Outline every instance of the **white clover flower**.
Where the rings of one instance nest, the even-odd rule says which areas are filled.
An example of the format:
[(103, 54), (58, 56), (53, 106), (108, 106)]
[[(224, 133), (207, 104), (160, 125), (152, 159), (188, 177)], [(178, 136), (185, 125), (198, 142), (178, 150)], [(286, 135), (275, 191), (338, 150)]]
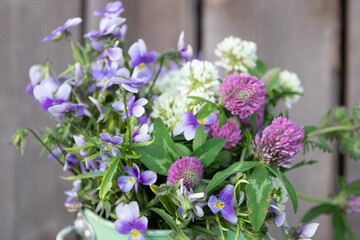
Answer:
[(231, 36), (226, 38), (221, 42), (217, 46), (215, 53), (220, 59), (219, 61), (215, 62), (215, 65), (220, 67), (227, 73), (233, 73), (231, 74), (240, 73), (248, 73), (247, 67), (252, 68), (256, 67), (257, 54), (256, 56), (257, 47), (255, 43), (250, 41), (246, 41), (236, 37)]
[(180, 70), (184, 78), (183, 82), (179, 87), (180, 92), (184, 96), (192, 96), (196, 93), (206, 93), (210, 96), (216, 96), (218, 93), (218, 89), (219, 83), (218, 79), (219, 75), (218, 72), (213, 64), (207, 61), (201, 61), (196, 59), (189, 62), (187, 62)]
[[(279, 85), (284, 88), (285, 91), (292, 92), (296, 92), (303, 93), (303, 88), (297, 74), (284, 70), (279, 75)], [(298, 102), (300, 98), (300, 95), (292, 94), (291, 95), (287, 95), (284, 100), (285, 100), (285, 103), (286, 107), (290, 109), (292, 105), (293, 104)]]
[(170, 70), (167, 74), (157, 81), (153, 88), (153, 91), (155, 95), (161, 95), (161, 94), (170, 92), (176, 94), (180, 94), (179, 86), (181, 85), (184, 79), (184, 77), (181, 71), (179, 70)]
[(272, 182), (273, 184), (272, 199), (281, 210), (283, 211), (285, 210), (285, 206), (284, 204), (288, 201), (287, 192), (287, 191), (280, 179), (271, 177)]

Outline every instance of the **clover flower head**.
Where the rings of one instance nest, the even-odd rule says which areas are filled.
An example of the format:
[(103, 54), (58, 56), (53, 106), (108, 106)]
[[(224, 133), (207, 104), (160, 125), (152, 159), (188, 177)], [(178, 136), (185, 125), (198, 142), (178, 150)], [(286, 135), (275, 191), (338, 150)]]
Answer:
[(218, 120), (215, 122), (210, 126), (209, 135), (212, 138), (221, 138), (225, 139), (226, 143), (225, 141), (224, 149), (230, 149), (236, 146), (241, 139), (241, 132), (239, 124), (236, 119), (230, 118), (228, 118), (225, 124), (219, 127), (218, 126), (219, 122)]
[(253, 143), (253, 148), (259, 159), (263, 161), (272, 166), (281, 166), (287, 168), (289, 168), (293, 165), (289, 164), (294, 160), (294, 155), (297, 154), (302, 147), (303, 146), (302, 141), (304, 137), (304, 132), (303, 127), (300, 127), (291, 121), (283, 117), (279, 117), (274, 119), (272, 123), (267, 127), (263, 130), (261, 137), (257, 134)]
[[(292, 92), (303, 93), (304, 90), (302, 86), (297, 74), (284, 70), (279, 75), (279, 81), (278, 79), (279, 84), (284, 90), (288, 92)], [(292, 105), (293, 104), (298, 102), (301, 96), (296, 94), (293, 94), (285, 96), (285, 103), (286, 107), (290, 109)]]
[(201, 179), (203, 175), (203, 166), (199, 160), (193, 157), (186, 157), (179, 159), (172, 164), (169, 169), (168, 173), (168, 177), (167, 179), (170, 184), (173, 185), (183, 179), (183, 183), (185, 187), (189, 189), (194, 187), (198, 184)]
[(259, 79), (248, 74), (242, 74), (238, 75), (231, 75), (227, 76), (222, 84), (220, 84), (220, 94), (223, 99), (224, 107), (229, 110), (231, 114), (237, 116), (241, 119), (245, 119), (263, 106), (265, 101), (265, 96), (266, 92), (264, 83), (258, 80)]

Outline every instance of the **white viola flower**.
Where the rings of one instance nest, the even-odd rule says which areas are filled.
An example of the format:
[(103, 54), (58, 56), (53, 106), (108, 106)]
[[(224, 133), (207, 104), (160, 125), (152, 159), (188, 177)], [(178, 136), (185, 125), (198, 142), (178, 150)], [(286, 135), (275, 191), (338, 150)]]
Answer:
[(257, 49), (257, 45), (253, 42), (249, 41), (246, 41), (236, 37), (231, 36), (226, 38), (221, 42), (217, 46), (215, 53), (220, 59), (219, 61), (215, 62), (215, 65), (223, 69), (226, 73), (230, 73), (234, 74), (239, 73), (248, 73), (247, 68), (255, 68), (256, 66), (257, 57), (256, 53)]
[[(279, 75), (279, 81), (278, 79), (279, 84), (285, 91), (303, 93), (303, 88), (297, 74), (284, 70)], [(301, 95), (294, 94), (290, 94), (285, 97), (285, 103), (286, 107), (290, 109), (292, 105), (293, 104), (298, 102), (299, 100)]]
[(155, 95), (161, 95), (161, 94), (170, 92), (176, 94), (180, 94), (180, 92), (178, 86), (182, 85), (184, 78), (184, 77), (181, 71), (177, 69), (178, 70), (171, 70), (165, 75), (157, 81), (153, 88), (153, 91)]
[(219, 74), (214, 65), (207, 61), (201, 61), (196, 59), (189, 62), (187, 62), (180, 70), (184, 77), (182, 84), (178, 87), (182, 95), (190, 96), (194, 95), (191, 93), (197, 92), (206, 93), (210, 95), (210, 96), (214, 96), (218, 94), (218, 88), (219, 84), (218, 77), (219, 79)]
[(276, 204), (277, 207), (283, 211), (285, 210), (285, 204), (288, 200), (287, 191), (285, 187), (279, 178), (271, 178), (273, 184), (272, 199)]

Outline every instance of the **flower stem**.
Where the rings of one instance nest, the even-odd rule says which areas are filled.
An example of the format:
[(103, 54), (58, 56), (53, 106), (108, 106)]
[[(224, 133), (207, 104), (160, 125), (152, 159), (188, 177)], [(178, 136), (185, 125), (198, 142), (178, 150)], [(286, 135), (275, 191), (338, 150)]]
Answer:
[(125, 110), (127, 122), (128, 134), (129, 132), (128, 136), (129, 140), (129, 144), (131, 144), (131, 133), (130, 120), (128, 112), (127, 103), (126, 95), (126, 91), (124, 89), (123, 94), (123, 99), (125, 107)]
[(346, 126), (332, 126), (318, 129), (309, 133), (308, 136), (308, 138), (312, 138), (318, 136), (328, 133), (340, 131), (350, 131), (360, 129), (360, 124), (356, 125)]
[(296, 192), (297, 196), (302, 199), (306, 201), (315, 203), (324, 204), (332, 204), (332, 202), (328, 200), (325, 200), (313, 198), (302, 194), (298, 192)]
[(240, 220), (238, 220), (237, 229), (235, 239), (239, 239), (240, 237), (241, 230), (240, 225)]

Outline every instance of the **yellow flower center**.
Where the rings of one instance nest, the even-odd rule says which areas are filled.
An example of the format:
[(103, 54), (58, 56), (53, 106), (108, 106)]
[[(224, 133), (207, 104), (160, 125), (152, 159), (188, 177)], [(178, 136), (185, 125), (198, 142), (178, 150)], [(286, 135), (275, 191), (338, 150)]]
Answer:
[(122, 111), (125, 111), (125, 107), (124, 108), (123, 106)]
[(143, 70), (144, 68), (144, 64), (143, 63), (139, 65), (139, 70)]
[(139, 234), (139, 230), (132, 230), (131, 234), (133, 238), (134, 237), (135, 238), (139, 237), (140, 233)]
[(132, 183), (136, 182), (134, 181), (136, 180), (132, 177), (130, 177), (129, 181)]
[(224, 203), (220, 201), (217, 201), (215, 204), (216, 208), (221, 209), (224, 207)]
[(109, 151), (111, 151), (113, 149), (112, 146), (109, 145), (105, 148)]
[(205, 120), (203, 119), (201, 119), (197, 121), (201, 124), (204, 124), (205, 122)]
[(104, 82), (106, 84), (109, 80), (106, 78), (104, 78), (103, 80), (103, 84)]

